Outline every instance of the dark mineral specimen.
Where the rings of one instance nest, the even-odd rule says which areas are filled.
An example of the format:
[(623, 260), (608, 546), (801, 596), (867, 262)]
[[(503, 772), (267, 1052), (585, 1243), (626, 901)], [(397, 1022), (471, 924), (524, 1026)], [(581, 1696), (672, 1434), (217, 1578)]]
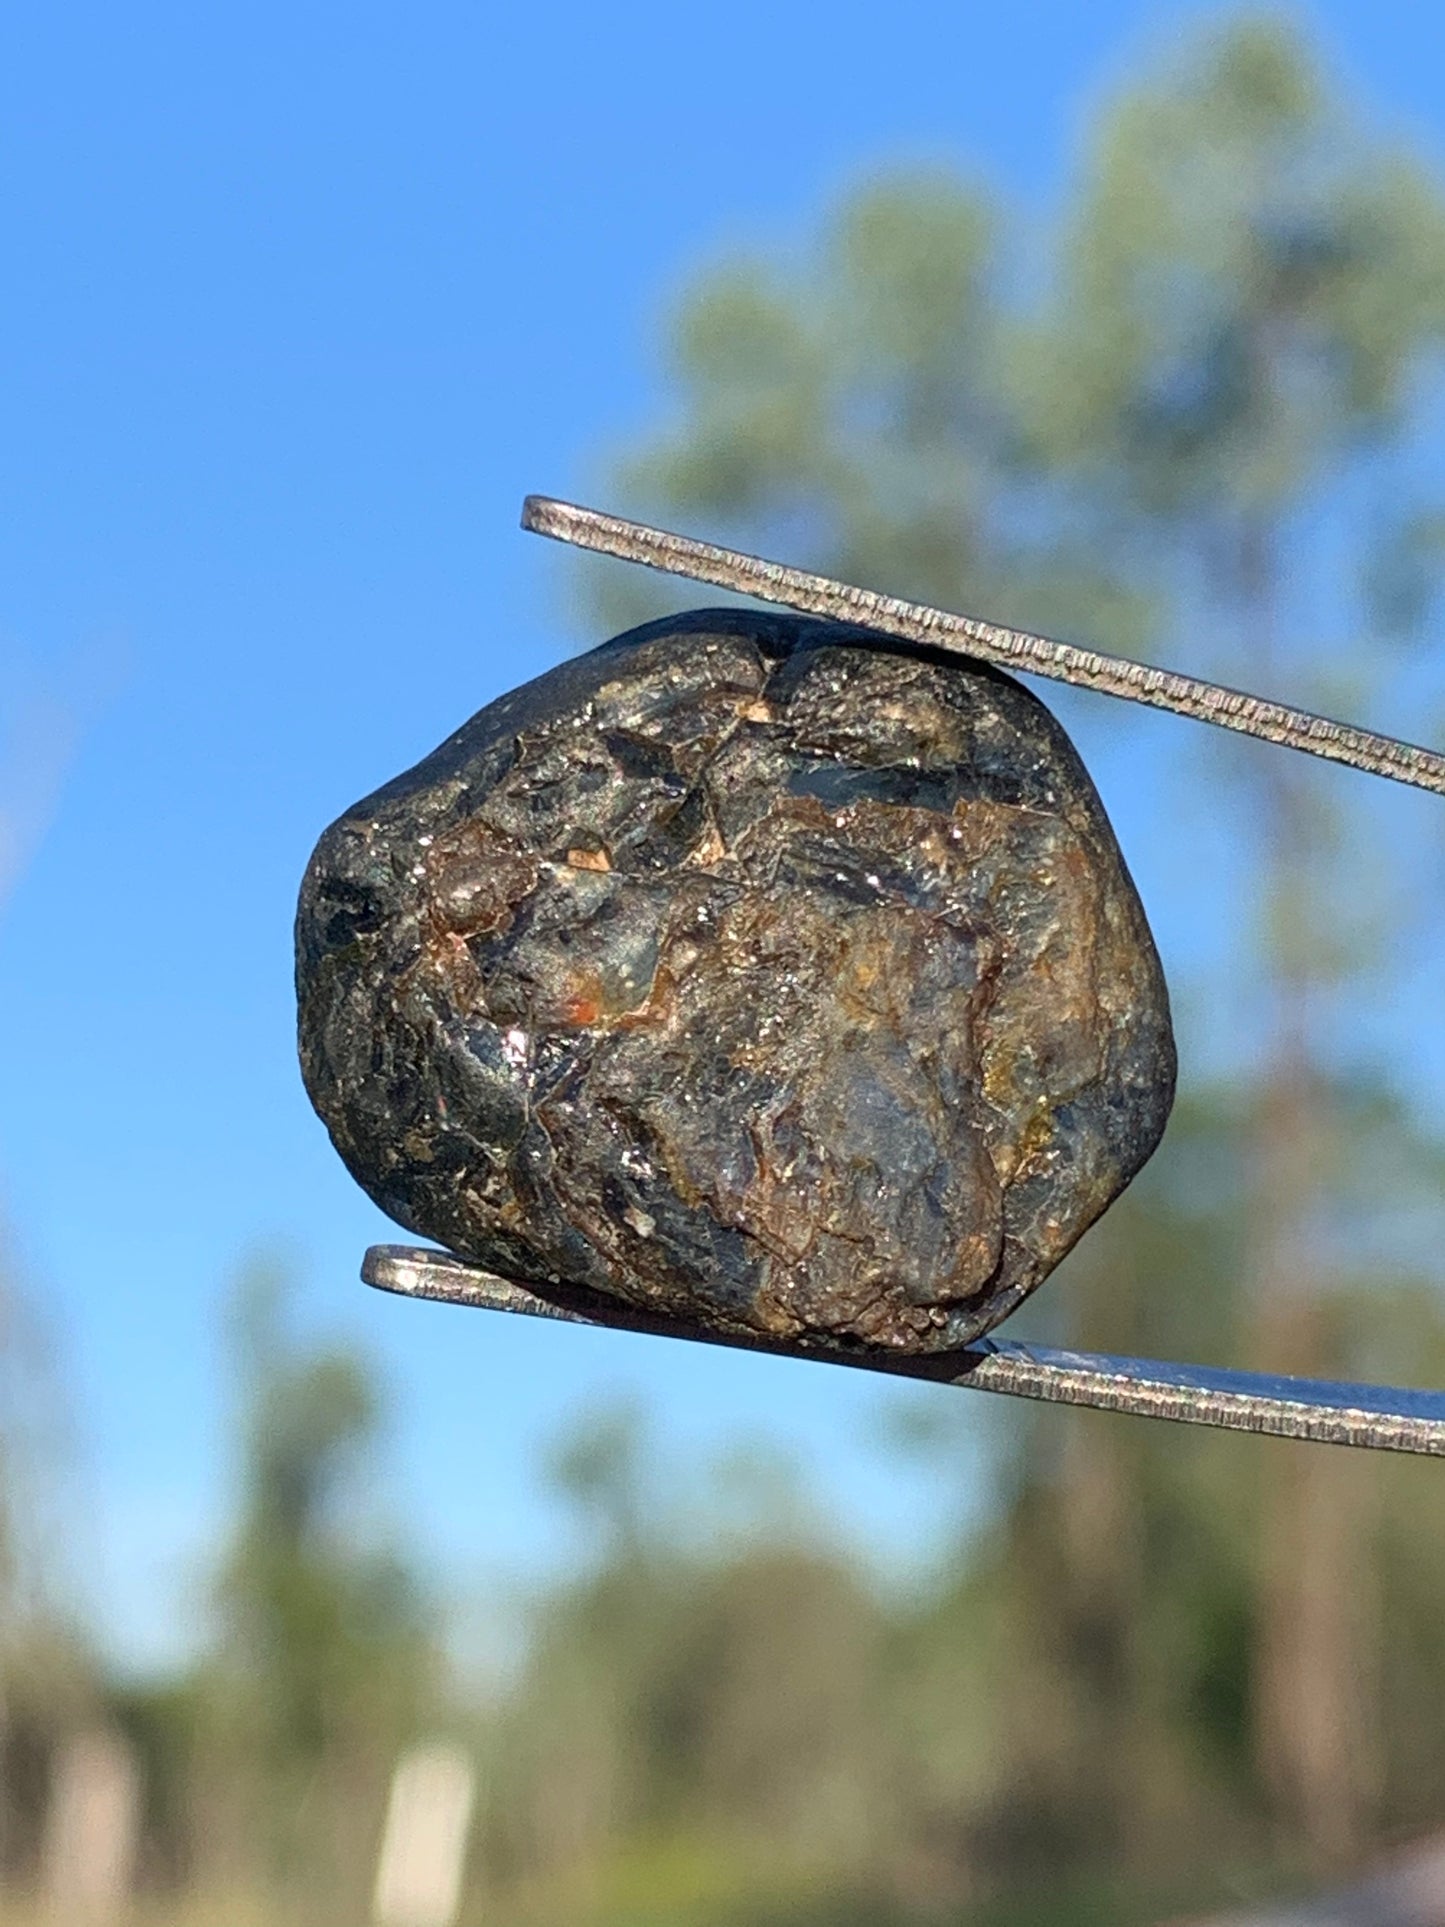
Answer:
[(1166, 992), (1150, 932), (1096, 792), (1060, 726), (1025, 689), (994, 669), (804, 618), (712, 610), (635, 630), (490, 705), (416, 768), (354, 807), (323, 836), (306, 874), (297, 924), (301, 1057), (308, 1090), (348, 1168), (385, 1211), (413, 1231), (534, 1287), (582, 1287), (727, 1333), (916, 1351), (954, 1347), (996, 1324), (1035, 1287), (1148, 1158), (1165, 1126), (1176, 1069)]

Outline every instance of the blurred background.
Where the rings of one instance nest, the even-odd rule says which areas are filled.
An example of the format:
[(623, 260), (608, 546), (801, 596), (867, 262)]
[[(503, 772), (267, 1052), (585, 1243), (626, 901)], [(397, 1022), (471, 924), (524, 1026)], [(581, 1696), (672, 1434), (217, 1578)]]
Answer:
[[(362, 1249), (392, 1231), (347, 1178), (305, 1102), (294, 1061), (289, 924), (306, 855), (325, 823), (506, 689), (690, 592), (552, 551), (515, 527), (526, 489), (573, 496), (895, 591), (1177, 666), (1436, 743), (1445, 735), (1445, 16), (1405, 0), (1323, 0), (1312, 12), (1234, 14), (1115, 0), (837, 10), (739, 0), (726, 10), (333, 6), (139, 4), (12, 9), (0, 29), (0, 242), (7, 260), (0, 450), (0, 1918), (189, 1927), (1019, 1927), (1035, 1922), (1445, 1921), (1445, 1486), (1420, 1463), (857, 1382), (859, 1375), (379, 1298), (356, 1282)], [(1182, 1099), (1155, 1163), (1010, 1330), (1115, 1351), (1445, 1384), (1442, 829), (1438, 801), (1049, 686), (1100, 787), (1153, 921), (1177, 1005)]]

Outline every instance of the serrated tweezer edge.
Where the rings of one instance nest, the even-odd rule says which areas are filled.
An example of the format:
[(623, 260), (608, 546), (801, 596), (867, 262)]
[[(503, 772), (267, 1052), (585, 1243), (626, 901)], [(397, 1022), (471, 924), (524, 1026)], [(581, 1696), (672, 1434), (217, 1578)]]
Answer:
[(525, 529), (569, 544), (818, 616), (856, 624), (890, 635), (1158, 708), (1440, 794), (1445, 794), (1445, 754), (1197, 678), (849, 585), (817, 574), (545, 496), (528, 495), (520, 518)]
[(1050, 1348), (1014, 1341), (985, 1339), (953, 1352), (928, 1355), (827, 1351), (790, 1343), (719, 1334), (677, 1320), (652, 1318), (620, 1303), (559, 1286), (552, 1297), (439, 1250), (387, 1244), (368, 1249), (361, 1268), (364, 1282), (396, 1295), (725, 1347), (1047, 1402), (1090, 1407), (1225, 1429), (1433, 1456), (1445, 1456), (1445, 1393), (1286, 1377)]

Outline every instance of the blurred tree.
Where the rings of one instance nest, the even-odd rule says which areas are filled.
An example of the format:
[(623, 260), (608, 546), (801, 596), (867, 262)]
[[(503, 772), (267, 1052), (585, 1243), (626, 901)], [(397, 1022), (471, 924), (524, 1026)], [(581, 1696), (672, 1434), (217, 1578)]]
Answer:
[[(638, 1414), (623, 1408), (582, 1421), (553, 1457), (558, 1489), (579, 1506), (593, 1540), (593, 1557), (581, 1576), (543, 1602), (526, 1669), (495, 1738), (507, 1770), (495, 1776), (490, 1851), (506, 1887), (549, 1894), (560, 1918), (633, 1918), (624, 1894), (667, 1918), (732, 1919), (731, 1907), (804, 1883), (855, 1884), (889, 1868), (899, 1780), (886, 1705), (887, 1616), (856, 1570), (822, 1543), (792, 1501), (774, 1491), (755, 1455), (732, 1452), (708, 1473), (677, 1467), (670, 1485)], [(734, 1522), (728, 1534), (696, 1528), (721, 1516)]]
[[(1215, 637), (1214, 669), (1230, 678), (1327, 704), (1346, 673), (1362, 699), (1377, 698), (1395, 656), (1371, 636), (1369, 598), (1402, 528), (1420, 522), (1405, 466), (1410, 416), (1445, 330), (1445, 196), (1417, 166), (1361, 134), (1324, 91), (1289, 29), (1259, 21), (1234, 28), (1174, 76), (1133, 89), (1102, 117), (1075, 209), (1065, 225), (1054, 315), (1044, 320), (1032, 417), (1040, 448), (1079, 489), (1080, 512), (1120, 554), (1154, 557), (1149, 574), (1170, 576), (1196, 644)], [(1340, 1280), (1337, 1200), (1324, 1181), (1338, 1124), (1330, 1097), (1331, 1015), (1359, 995), (1359, 972), (1378, 943), (1379, 896), (1342, 879), (1331, 791), (1302, 760), (1267, 754), (1233, 758), (1233, 775), (1250, 784), (1263, 960), (1262, 1049), (1244, 1190), (1253, 1234), (1242, 1257), (1254, 1308), (1253, 1358), (1281, 1370), (1348, 1371), (1328, 1290)], [(1261, 1582), (1253, 1679), (1256, 1747), (1278, 1813), (1321, 1862), (1355, 1855), (1367, 1824), (1378, 1747), (1365, 1682), (1376, 1659), (1355, 1588), (1341, 1583), (1367, 1530), (1370, 1483), (1310, 1454), (1274, 1456), (1260, 1516)], [(1334, 537), (1325, 563), (1349, 612), (1350, 641), (1322, 641), (1316, 619), (1322, 556), (1306, 529), (1354, 484), (1388, 501), (1391, 526), (1363, 517), (1363, 541)]]
[(64, 1400), (43, 1323), (20, 1278), (18, 1266), (0, 1241), (0, 1885), (29, 1883), (37, 1874), (53, 1762), (66, 1737), (96, 1719), (103, 1688), (94, 1651), (79, 1622), (73, 1588), (78, 1575), (65, 1553), (68, 1495), (63, 1489), (67, 1448)]
[(433, 1713), (440, 1681), (436, 1617), (406, 1564), (387, 1544), (368, 1490), (382, 1418), (379, 1394), (370, 1369), (352, 1350), (300, 1345), (286, 1328), (287, 1280), (275, 1267), (256, 1266), (240, 1280), (233, 1324), (239, 1403), (237, 1518), (218, 1584), (219, 1641), (202, 1679), (201, 1770), (214, 1834), (227, 1841), (240, 1879), (260, 1862), (263, 1881), (307, 1921), (363, 1919), (388, 1775), (401, 1748)]
[[(981, 192), (939, 172), (879, 179), (845, 200), (825, 226), (815, 260), (793, 280), (761, 260), (730, 261), (690, 290), (669, 331), (668, 367), (679, 405), (676, 427), (614, 466), (617, 498), (640, 512), (668, 513), (718, 535), (767, 540), (778, 554), (872, 586), (957, 607), (990, 608), (1019, 621), (1086, 620), (1121, 646), (1142, 639), (1146, 612), (1117, 573), (1100, 571), (1096, 554), (1057, 517), (1040, 521), (1040, 487), (1047, 473), (1020, 402), (1014, 316), (1003, 303), (1010, 266), (992, 209)], [(680, 604), (686, 591), (623, 572), (621, 565), (591, 563), (588, 576), (609, 619), (638, 619)]]
[[(980, 195), (941, 173), (879, 181), (847, 198), (802, 267), (732, 262), (692, 287), (671, 329), (675, 425), (617, 468), (622, 505), (879, 587), (1150, 653), (1295, 699), (1369, 712), (1403, 684), (1416, 711), (1426, 688), (1406, 643), (1430, 608), (1441, 525), (1416, 446), (1445, 324), (1445, 195), (1418, 163), (1365, 130), (1324, 87), (1293, 26), (1251, 17), (1216, 28), (1103, 107), (1046, 273), (1019, 274)], [(1287, 1850), (1316, 1866), (1356, 1854), (1402, 1782), (1381, 1681), (1399, 1662), (1360, 1572), (1378, 1547), (1395, 1549), (1381, 1594), (1411, 1592), (1422, 1563), (1390, 1521), (1391, 1471), (1307, 1450), (1238, 1451), (1080, 1420), (1057, 1466), (1021, 1479), (984, 1561), (961, 1577), (956, 1614), (1005, 1628), (1011, 1669), (1031, 1668), (1055, 1690), (995, 1710), (1012, 1835), (1026, 1859), (1152, 1854), (1161, 1802), (1187, 1833), (1214, 1785), (1239, 1824), (1249, 1801), (1274, 1815)], [(1128, 1351), (1150, 1277), (1194, 1270), (1216, 1295), (1235, 1274), (1249, 1281), (1236, 1318), (1211, 1327), (1235, 1338), (1234, 1360), (1356, 1376), (1387, 1295), (1357, 1260), (1412, 1163), (1371, 1162), (1372, 1187), (1341, 1186), (1364, 1109), (1351, 1088), (1365, 981), (1414, 911), (1410, 892), (1390, 896), (1388, 842), (1364, 866), (1314, 768), (1276, 752), (1208, 744), (1228, 764), (1255, 907), (1252, 1006), (1236, 1050), (1253, 1079), (1226, 1110), (1237, 1144), (1208, 1213), (1116, 1214), (1079, 1255), (1076, 1334)], [(1408, 1301), (1434, 1347), (1438, 1306), (1423, 1294)], [(1186, 1125), (1163, 1155), (1197, 1177)], [(1400, 1148), (1413, 1133), (1394, 1112), (1374, 1120)], [(1036, 1757), (1019, 1712), (1037, 1706)]]
[[(911, 1630), (897, 1697), (927, 1846), (946, 1890), (950, 1867), (975, 1865), (996, 1875), (1128, 1871), (1145, 1883), (1217, 1875), (1225, 1865), (1265, 1866), (1272, 1857), (1250, 1717), (1259, 1575), (1253, 1550), (1270, 1495), (1271, 1463), (1304, 1458), (1310, 1448), (1027, 1408), (1005, 1411), (996, 1514), (980, 1540), (960, 1546), (938, 1598)], [(1252, 1229), (1237, 1207), (1249, 1193), (1249, 1093), (1222, 1089), (1180, 1102), (1168, 1149), (1069, 1259), (1051, 1289), (1028, 1308), (1028, 1329), (1050, 1342), (1221, 1362), (1238, 1357), (1254, 1320), (1243, 1267)], [(1380, 1735), (1372, 1772), (1371, 1824), (1384, 1835), (1439, 1819), (1445, 1769), (1436, 1723), (1410, 1708), (1411, 1693), (1429, 1701), (1445, 1668), (1445, 1628), (1421, 1609), (1439, 1549), (1428, 1522), (1432, 1499), (1413, 1464), (1315, 1452), (1326, 1502), (1353, 1519), (1362, 1476), (1372, 1495), (1370, 1532), (1331, 1579), (1369, 1622), (1378, 1677), (1363, 1681)], [(1363, 1376), (1439, 1383), (1445, 1370), (1445, 1312), (1433, 1275), (1428, 1224), (1445, 1175), (1445, 1157), (1393, 1099), (1349, 1087), (1332, 1093), (1339, 1128), (1327, 1177), (1358, 1234), (1328, 1308), (1336, 1342)], [(934, 1450), (979, 1417), (933, 1400), (910, 1409), (912, 1431)], [(1286, 1841), (1282, 1867), (1306, 1871), (1307, 1842)]]
[[(76, 1620), (73, 1587), (78, 1575), (66, 1558), (65, 1478), (69, 1446), (66, 1402), (47, 1324), (29, 1290), (6, 1226), (0, 1221), (0, 1885), (33, 1879), (44, 1823), (52, 1761), (65, 1737), (96, 1716), (101, 1685), (94, 1655)], [(12, 657), (0, 666), (0, 917), (49, 819), (77, 733), (73, 707)]]

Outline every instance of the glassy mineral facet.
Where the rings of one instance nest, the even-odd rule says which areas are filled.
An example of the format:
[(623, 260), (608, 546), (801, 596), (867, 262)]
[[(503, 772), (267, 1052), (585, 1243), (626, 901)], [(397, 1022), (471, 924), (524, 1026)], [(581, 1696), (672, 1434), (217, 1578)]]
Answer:
[(1166, 1123), (1176, 1068), (1166, 990), (1144, 915), (1094, 788), (1059, 724), (1022, 686), (990, 668), (804, 618), (713, 610), (649, 625), (562, 666), (485, 709), (425, 761), (349, 811), (321, 838), (303, 885), (297, 930), (301, 1060), (308, 1089), (350, 1171), (385, 1211), (414, 1232), (534, 1286), (581, 1286), (725, 1332), (918, 1351), (956, 1346), (998, 1322), (1041, 1280), (1149, 1157)]

